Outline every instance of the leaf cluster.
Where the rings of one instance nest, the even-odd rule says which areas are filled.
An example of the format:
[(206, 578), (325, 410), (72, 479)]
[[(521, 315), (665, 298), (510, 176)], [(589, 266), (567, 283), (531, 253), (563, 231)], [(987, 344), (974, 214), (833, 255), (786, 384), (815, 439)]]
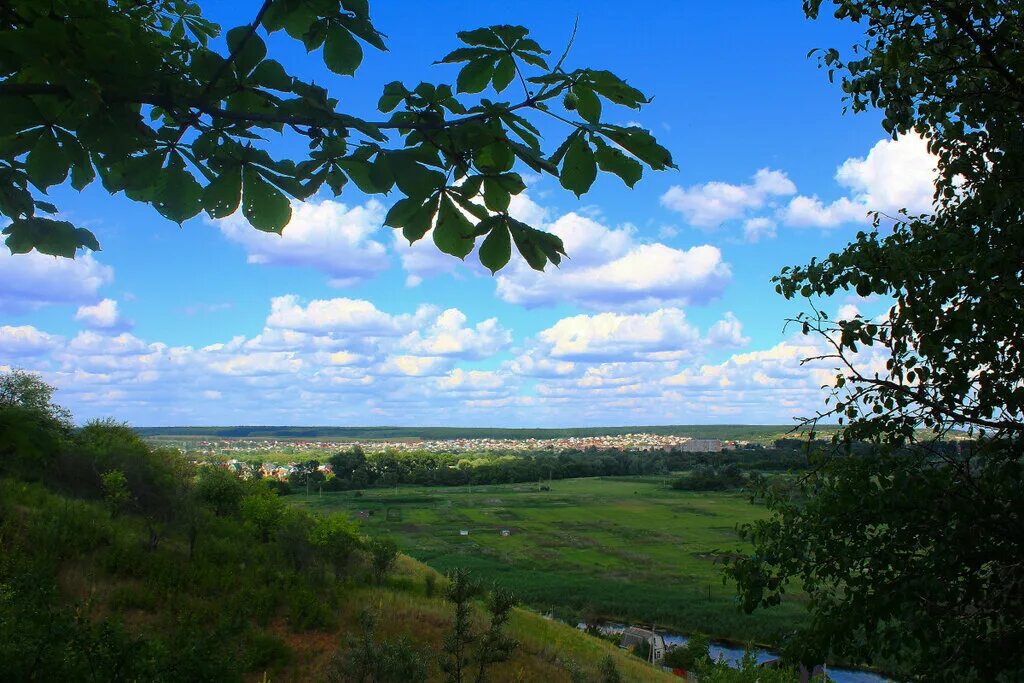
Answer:
[[(12, 0), (0, 10), (0, 211), (12, 222), (4, 229), (9, 250), (73, 257), (79, 248), (100, 249), (95, 236), (85, 228), (51, 217), (59, 208), (45, 199), (50, 188), (68, 183), (79, 191), (98, 180), (106, 190), (152, 206), (165, 218), (180, 223), (203, 213), (216, 220), (240, 212), (258, 230), (280, 233), (290, 221), (292, 205), (325, 190), (337, 196), (351, 182), (363, 193), (398, 196), (385, 221), (413, 243), (430, 233), (439, 250), (464, 259), (481, 237), (480, 259), (493, 273), (509, 262), (513, 244), (533, 269), (559, 263), (565, 252), (560, 238), (510, 218), (510, 199), (526, 189), (519, 167), (554, 176), (579, 197), (591, 188), (598, 169), (616, 174), (631, 187), (647, 167), (657, 170), (673, 167), (671, 156), (646, 130), (603, 122), (603, 102), (639, 110), (649, 98), (607, 70), (563, 69), (566, 56), (549, 66), (548, 53), (520, 26), (499, 25), (458, 33), (462, 46), (440, 60), (439, 65), (461, 64), (455, 84), (386, 84), (377, 108), (389, 118), (373, 122), (344, 112), (328, 89), (295, 76), (270, 55), (267, 37), (278, 32), (298, 42), (336, 74), (354, 76), (367, 49), (386, 50), (383, 34), (374, 26), (366, 0), (264, 0), (252, 22), (225, 31), (208, 20), (193, 0), (58, 0), (42, 5), (32, 0)], [(545, 151), (536, 119), (553, 118), (571, 129), (567, 139), (552, 152)], [(497, 99), (515, 82), (522, 88), (522, 99), (516, 103), (484, 97), (488, 86)], [(291, 159), (279, 150), (299, 147), (306, 151)]]

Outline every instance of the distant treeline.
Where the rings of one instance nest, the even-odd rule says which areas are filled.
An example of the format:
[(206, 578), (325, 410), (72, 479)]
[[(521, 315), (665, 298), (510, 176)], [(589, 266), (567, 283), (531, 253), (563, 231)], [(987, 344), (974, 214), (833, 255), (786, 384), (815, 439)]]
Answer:
[(228, 438), (305, 438), (383, 439), (418, 438), (434, 440), (468, 438), (487, 439), (548, 439), (574, 437), (612, 436), (634, 433), (644, 433), (660, 435), (685, 436), (702, 439), (745, 440), (750, 441), (767, 440), (787, 433), (792, 429), (790, 425), (664, 425), (653, 426), (554, 428), (405, 427), (389, 426), (364, 427), (282, 426), (145, 427), (136, 429), (143, 436), (198, 436)]
[(747, 472), (760, 471), (784, 471), (807, 468), (808, 464), (807, 443), (797, 440), (779, 440), (771, 447), (758, 446), (712, 453), (697, 453), (678, 451), (626, 451), (591, 448), (565, 452), (497, 455), (493, 454), (443, 454), (421, 451), (365, 453), (358, 445), (327, 458), (334, 473), (329, 475), (317, 470), (322, 461), (312, 459), (298, 464), (283, 487), (289, 489), (357, 490), (377, 486), (393, 486), (401, 484), (451, 486), (521, 483), (582, 477), (647, 475), (726, 467)]

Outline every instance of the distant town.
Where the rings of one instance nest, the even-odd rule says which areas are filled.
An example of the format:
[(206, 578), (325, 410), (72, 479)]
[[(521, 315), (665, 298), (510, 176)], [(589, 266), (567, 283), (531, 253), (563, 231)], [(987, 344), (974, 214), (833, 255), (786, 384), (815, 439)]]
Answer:
[(717, 452), (746, 445), (746, 441), (694, 438), (683, 436), (642, 433), (576, 437), (508, 439), (486, 438), (367, 440), (347, 440), (251, 438), (182, 439), (165, 437), (158, 439), (161, 445), (172, 446), (192, 455), (212, 455), (246, 457), (273, 453), (285, 455), (325, 455), (358, 447), (368, 453), (416, 451), (443, 454), (468, 453), (522, 453), (534, 451), (562, 452), (592, 449), (629, 451), (674, 450), (686, 452)]

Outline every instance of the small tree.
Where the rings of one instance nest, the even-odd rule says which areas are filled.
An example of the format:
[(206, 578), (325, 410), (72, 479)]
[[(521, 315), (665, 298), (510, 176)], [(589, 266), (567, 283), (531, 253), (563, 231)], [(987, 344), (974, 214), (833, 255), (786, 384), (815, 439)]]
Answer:
[(286, 504), (279, 497), (268, 490), (261, 490), (244, 498), (241, 504), (241, 510), (242, 516), (246, 523), (254, 529), (263, 543), (269, 542), (271, 533), (280, 525)]
[(295, 508), (285, 508), (280, 516), (279, 521), (275, 534), (276, 544), (287, 561), (294, 571), (299, 572), (309, 569), (315, 560), (315, 551), (311, 539), (315, 524), (308, 513)]
[(426, 680), (428, 673), (428, 660), (426, 651), (416, 648), (407, 637), (396, 640), (376, 641), (375, 632), (377, 617), (373, 612), (365, 609), (360, 612), (359, 618), (361, 633), (359, 640), (351, 642), (348, 648), (338, 653), (334, 658), (328, 673), (328, 680), (332, 682), (353, 681), (360, 683), (419, 683)]
[(375, 583), (382, 585), (387, 575), (393, 567), (397, 558), (398, 550), (397, 546), (392, 540), (383, 538), (375, 538), (370, 541), (369, 546), (371, 557), (371, 567)]
[(444, 638), (442, 648), (444, 654), (439, 663), (448, 683), (463, 683), (467, 678), (471, 663), (469, 654), (473, 644), (477, 643), (474, 653), (477, 661), (475, 682), (482, 683), (486, 680), (487, 669), (490, 664), (507, 661), (518, 643), (506, 635), (504, 629), (517, 602), (510, 592), (496, 587), (487, 595), (487, 606), (490, 616), (488, 629), (482, 634), (474, 633), (472, 622), (472, 600), (481, 594), (481, 585), (473, 579), (468, 571), (460, 568), (449, 575), (444, 597), (454, 606), (454, 618), (451, 630)]
[(39, 375), (16, 368), (6, 372), (0, 372), (0, 408), (9, 407), (16, 407), (39, 413), (66, 429), (71, 429), (71, 412), (53, 402), (54, 387), (45, 382)]
[(104, 500), (111, 513), (111, 517), (117, 517), (126, 510), (132, 499), (131, 493), (124, 473), (118, 470), (112, 470), (101, 475), (101, 486)]
[(236, 475), (224, 469), (209, 467), (202, 467), (196, 483), (195, 493), (199, 500), (208, 506), (215, 515), (222, 517), (237, 513), (244, 494), (244, 489), (242, 483)]
[(476, 683), (485, 683), (487, 667), (493, 664), (507, 661), (518, 644), (516, 640), (508, 636), (504, 630), (511, 615), (512, 610), (518, 602), (511, 592), (496, 586), (488, 596), (487, 606), (490, 614), (489, 627), (480, 640), (477, 650), (478, 667), (476, 679)]
[(310, 541), (320, 554), (332, 567), (335, 579), (341, 579), (354, 552), (361, 544), (357, 526), (343, 515), (336, 514), (317, 518), (310, 533)]
[(455, 612), (451, 631), (445, 636), (442, 646), (444, 654), (440, 663), (446, 681), (450, 683), (463, 683), (464, 673), (469, 664), (467, 649), (475, 639), (470, 619), (471, 615), (471, 600), (479, 594), (480, 586), (472, 578), (467, 570), (460, 568), (449, 574), (445, 594), (446, 599), (453, 605)]

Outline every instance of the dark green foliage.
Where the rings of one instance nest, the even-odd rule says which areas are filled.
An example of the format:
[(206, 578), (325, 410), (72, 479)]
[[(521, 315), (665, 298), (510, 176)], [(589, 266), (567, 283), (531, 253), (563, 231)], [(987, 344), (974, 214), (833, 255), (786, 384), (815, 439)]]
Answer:
[(275, 530), (275, 539), (279, 552), (294, 572), (304, 572), (310, 569), (317, 557), (316, 549), (311, 541), (311, 537), (316, 523), (308, 514), (294, 508), (286, 507), (283, 512)]
[(698, 465), (688, 474), (674, 479), (671, 483), (672, 489), (692, 491), (703, 491), (726, 490), (740, 487), (745, 483), (746, 479), (734, 463), (726, 466), (717, 468), (709, 465)]
[(609, 655), (602, 661), (599, 672), (600, 680), (601, 683), (622, 683), (623, 679), (617, 668), (613, 658)]
[(131, 493), (128, 488), (127, 481), (123, 473), (118, 470), (112, 470), (101, 476), (101, 484), (104, 500), (107, 504), (113, 516), (117, 516), (126, 509), (132, 500)]
[(709, 652), (709, 639), (705, 636), (697, 634), (690, 637), (685, 645), (672, 648), (665, 655), (662, 661), (663, 666), (682, 669), (687, 672), (699, 672), (708, 668), (713, 664)]
[(53, 389), (34, 374), (16, 369), (0, 374), (0, 472), (11, 472), (23, 477), (40, 477), (50, 464), (54, 453), (60, 451), (72, 428), (70, 412), (52, 402)]
[(470, 668), (469, 649), (478, 637), (474, 634), (471, 620), (472, 612), (472, 600), (479, 595), (481, 588), (478, 582), (473, 579), (466, 569), (458, 569), (448, 575), (448, 581), (445, 591), (445, 597), (453, 605), (454, 617), (450, 632), (446, 634), (442, 644), (443, 655), (440, 661), (440, 667), (445, 676), (445, 680), (451, 683), (462, 683), (467, 678)]
[[(294, 632), (337, 628), (342, 585), (327, 578), (340, 575), (364, 543), (353, 523), (339, 515), (317, 517), (288, 506), (260, 480), (242, 482), (226, 471), (203, 466), (198, 473), (174, 452), (151, 449), (131, 428), (112, 421), (96, 421), (77, 431), (62, 431), (59, 412), (45, 404), (0, 406), (0, 416), (36, 417), (9, 424), (11, 438), (3, 442), (7, 454), (22, 461), (37, 428), (53, 432), (56, 454), (48, 451), (25, 472), (41, 484), (11, 478), (6, 465), (0, 484), (0, 680), (242, 680), (243, 675), (275, 670), (293, 660), (289, 646), (266, 629), (284, 624)], [(381, 680), (422, 680), (427, 659), (403, 640), (380, 645)], [(393, 543), (381, 541), (374, 565), (388, 572), (398, 552)]]
[(408, 637), (378, 641), (375, 634), (376, 616), (365, 608), (359, 615), (361, 634), (360, 640), (353, 640), (348, 646), (337, 653), (332, 661), (328, 676), (329, 681), (354, 681), (360, 683), (419, 683), (426, 680), (429, 672), (429, 651), (415, 647)]
[[(827, 296), (849, 292), (893, 302), (887, 316), (831, 321), (818, 305), (796, 319), (803, 333), (818, 336), (838, 370), (827, 406), (807, 422), (836, 419), (847, 427), (834, 437), (834, 449), (791, 493), (759, 485), (755, 495), (768, 504), (773, 517), (745, 529), (756, 552), (730, 566), (746, 609), (778, 604), (788, 585), (798, 582), (811, 599), (811, 624), (793, 638), (787, 654), (810, 664), (828, 655), (896, 663), (921, 680), (1018, 681), (1024, 668), (1024, 652), (1010, 644), (1024, 641), (1024, 585), (1021, 581), (1024, 429), (1024, 179), (1024, 108), (1020, 107), (1024, 71), (1024, 4), (1019, 0), (833, 0), (835, 17), (856, 22), (866, 33), (852, 51), (818, 50), (820, 65), (841, 80), (846, 106), (853, 111), (878, 110), (886, 134), (920, 134), (939, 163), (933, 210), (924, 216), (877, 217), (874, 231), (862, 232), (844, 250), (780, 272), (776, 289), (787, 298)], [(940, 439), (956, 428), (973, 439), (949, 445)], [(826, 2), (805, 0), (805, 12), (816, 18)], [(857, 453), (850, 446), (861, 440), (875, 445), (874, 453)]]
[(375, 583), (382, 585), (395, 563), (398, 553), (397, 545), (391, 539), (381, 538), (375, 538), (370, 540), (368, 546), (368, 550), (370, 554), (372, 572)]
[(17, 408), (36, 413), (52, 422), (55, 426), (67, 429), (71, 429), (71, 415), (69, 411), (53, 402), (54, 388), (42, 380), (38, 375), (15, 368), (0, 375), (0, 410), (4, 410)]
[(267, 489), (244, 498), (241, 504), (241, 511), (242, 519), (252, 528), (259, 539), (265, 543), (269, 542), (272, 535), (280, 526), (285, 514), (286, 506), (279, 496)]
[(454, 609), (452, 628), (443, 640), (440, 666), (447, 682), (460, 683), (471, 680), (477, 683), (485, 683), (490, 665), (508, 660), (519, 644), (504, 632), (513, 608), (519, 603), (511, 592), (495, 585), (485, 596), (485, 602), (489, 617), (487, 630), (477, 633), (473, 625), (473, 600), (485, 592), (480, 583), (472, 577), (468, 570), (459, 568), (448, 574), (445, 596)]
[(335, 605), (320, 591), (316, 588), (303, 583), (298, 583), (287, 590), (287, 619), (289, 627), (296, 632), (315, 630), (322, 630), (334, 627), (337, 623)]
[(693, 453), (676, 450), (664, 451), (624, 451), (617, 449), (568, 450), (557, 453), (534, 452), (438, 453), (431, 451), (388, 451), (360, 455), (359, 465), (345, 464), (350, 455), (345, 453), (332, 456), (331, 461), (339, 466), (342, 474), (325, 480), (324, 491), (356, 489), (356, 496), (364, 488), (406, 484), (448, 486), (495, 484), (600, 476), (660, 475), (672, 472), (706, 470), (713, 472), (714, 488), (734, 488), (743, 485), (743, 473), (766, 471), (782, 472), (809, 468), (811, 461), (808, 452), (817, 452), (818, 443), (810, 450), (807, 443), (791, 440), (777, 447), (750, 446), (713, 453)]
[(316, 518), (309, 533), (309, 541), (321, 557), (326, 559), (333, 571), (335, 579), (340, 579), (344, 574), (353, 555), (363, 544), (358, 532), (356, 525), (341, 514), (334, 514)]
[(204, 467), (199, 470), (195, 485), (195, 496), (200, 502), (209, 507), (214, 514), (220, 517), (238, 514), (245, 492), (242, 482), (232, 473), (223, 469), (211, 467)]
[(513, 609), (518, 602), (513, 594), (505, 588), (494, 586), (487, 597), (486, 605), (489, 615), (489, 622), (487, 630), (481, 635), (476, 652), (477, 664), (476, 683), (485, 683), (487, 671), (491, 665), (507, 661), (518, 645), (517, 641), (509, 636), (504, 632)]
[[(291, 221), (291, 199), (304, 200), (325, 186), (338, 195), (350, 180), (364, 193), (385, 194), (397, 187), (400, 196), (385, 222), (415, 242), (431, 231), (438, 249), (463, 259), (485, 235), (481, 259), (492, 272), (507, 264), (512, 241), (529, 264), (538, 270), (566, 255), (560, 238), (514, 221), (507, 212), (510, 197), (526, 189), (517, 167), (555, 176), (578, 196), (591, 188), (599, 167), (635, 184), (644, 165), (656, 170), (672, 167), (671, 155), (643, 130), (603, 124), (603, 103), (639, 109), (650, 100), (609, 71), (564, 68), (565, 57), (549, 66), (546, 51), (520, 26), (499, 25), (457, 33), (464, 46), (445, 56), (441, 64), (460, 64), (455, 85), (422, 83), (410, 89), (397, 80), (386, 85), (378, 105), (386, 120), (364, 120), (338, 110), (338, 100), (322, 87), (295, 77), (269, 55), (265, 37), (282, 30), (339, 75), (355, 75), (367, 47), (386, 51), (383, 35), (371, 22), (368, 3), (266, 1), (250, 23), (226, 30), (226, 51), (214, 50), (222, 28), (203, 18), (199, 4), (188, 0), (60, 0), (41, 6), (33, 0), (6, 2), (0, 22), (4, 37), (0, 63), (0, 213), (12, 221), (3, 231), (12, 253), (32, 251), (73, 258), (78, 248), (100, 249), (94, 234), (82, 227), (37, 215), (57, 213), (58, 208), (42, 198), (51, 187), (69, 184), (80, 191), (98, 178), (106, 190), (147, 204), (178, 224), (202, 213), (221, 219), (239, 209), (254, 229), (279, 233)], [(567, 151), (544, 151), (536, 121), (548, 119), (571, 127)], [(297, 138), (309, 152), (293, 160), (277, 155), (279, 137)], [(522, 92), (516, 103), (459, 95), (506, 91), (515, 81)]]

